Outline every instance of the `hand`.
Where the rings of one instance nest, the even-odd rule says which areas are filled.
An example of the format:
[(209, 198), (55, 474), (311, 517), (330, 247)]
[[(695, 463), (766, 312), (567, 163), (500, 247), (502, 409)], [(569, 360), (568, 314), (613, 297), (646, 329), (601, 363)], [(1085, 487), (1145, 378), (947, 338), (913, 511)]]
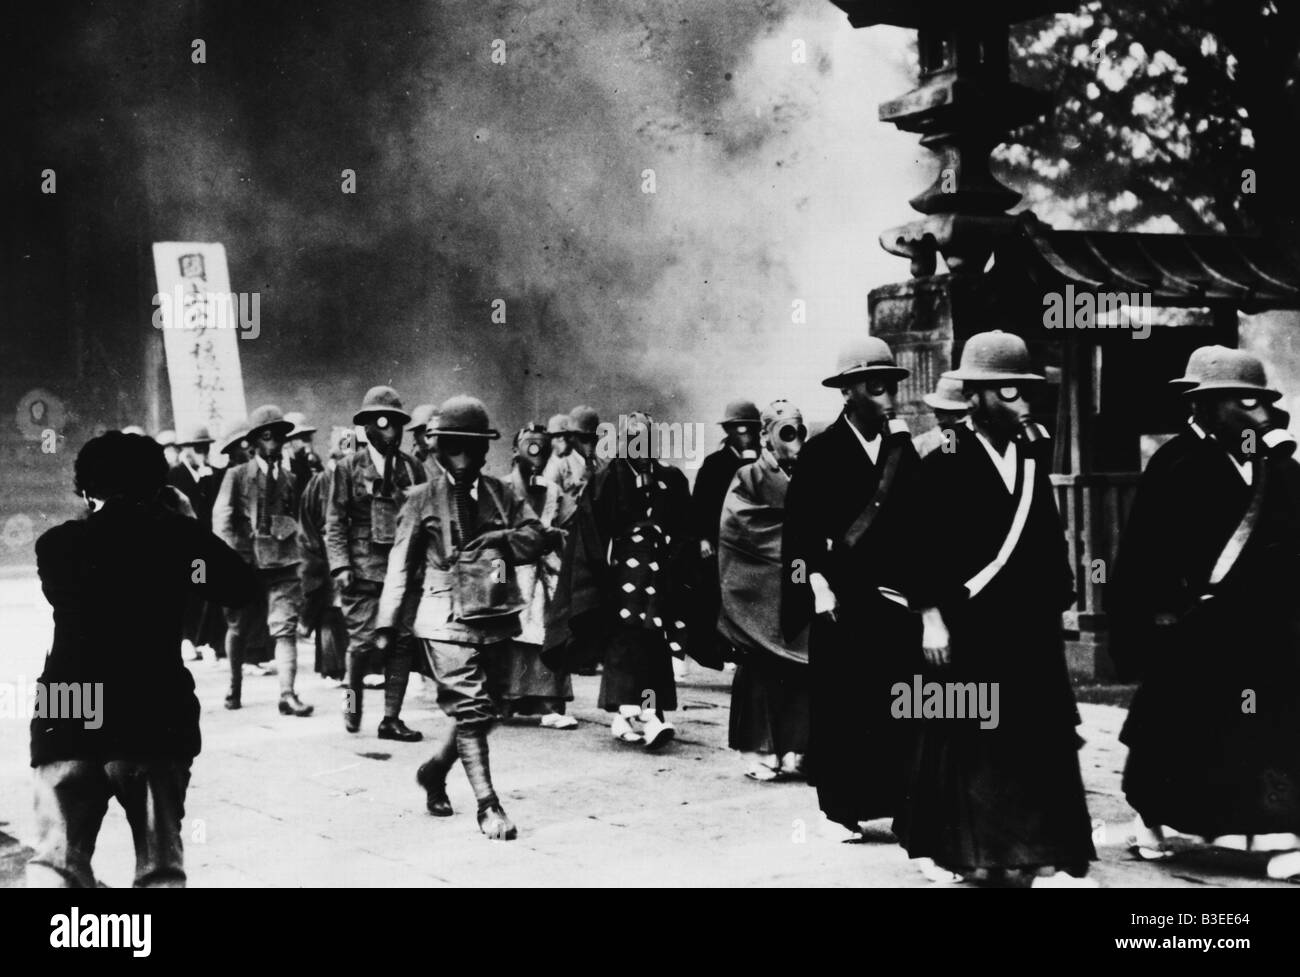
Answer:
[(923, 627), (922, 646), (926, 663), (932, 667), (940, 667), (949, 664), (951, 658), (948, 630), (937, 607), (923, 611)]
[(712, 558), (715, 554), (714, 546), (707, 540), (700, 540), (700, 554), (701, 558), (706, 559)]
[(837, 613), (838, 602), (836, 597), (825, 578), (820, 573), (812, 573), (808, 579), (814, 595), (814, 610), (817, 615), (827, 614), (832, 621), (837, 620)]
[(353, 584), (353, 575), (350, 569), (346, 568), (336, 572), (333, 576), (335, 586), (338, 592), (342, 593), (351, 591)]
[(376, 650), (382, 653), (387, 652), (392, 643), (392, 636), (393, 632), (391, 628), (381, 628), (376, 630), (374, 640)]

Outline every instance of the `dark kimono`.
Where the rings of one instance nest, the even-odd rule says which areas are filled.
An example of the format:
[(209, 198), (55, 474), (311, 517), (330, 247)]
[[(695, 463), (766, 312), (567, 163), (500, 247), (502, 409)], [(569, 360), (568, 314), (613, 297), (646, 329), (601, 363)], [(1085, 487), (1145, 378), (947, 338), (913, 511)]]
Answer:
[(1105, 590), (1105, 603), (1109, 632), (1108, 652), (1122, 681), (1139, 680), (1153, 648), (1164, 638), (1155, 625), (1150, 590), (1154, 587), (1152, 557), (1159, 554), (1151, 536), (1158, 511), (1176, 489), (1170, 477), (1183, 458), (1208, 450), (1215, 453), (1222, 450), (1189, 426), (1158, 448), (1149, 460), (1139, 480), (1123, 531), (1114, 566)]
[(976, 596), (970, 596), (965, 583), (994, 560), (1008, 535), (1026, 475), (1025, 446), (1018, 444), (1014, 494), (1007, 487), (986, 450), (970, 426), (958, 425), (954, 452), (932, 452), (922, 463), (922, 497), (928, 516), (922, 552), (928, 557), (922, 603), (939, 608), (949, 632), (950, 665), (925, 672), (925, 681), (997, 684), (996, 727), (984, 728), (980, 718), (923, 719), (907, 798), (893, 829), (911, 858), (928, 857), (951, 871), (1053, 867), (1082, 876), (1095, 853), (1078, 758), (1078, 715), (1064, 656), (1061, 614), (1073, 601), (1073, 576), (1045, 459), (1038, 457), (1026, 524), (1005, 565)]
[(780, 755), (788, 753), (807, 754), (809, 735), (810, 695), (808, 677), (807, 629), (787, 641), (781, 631), (780, 612), (783, 576), (782, 543), (789, 478), (770, 452), (764, 451), (758, 461), (740, 468), (724, 501), (719, 529), (718, 562), (722, 605), (716, 627), (741, 654), (732, 685), (728, 746), (740, 751)]
[(648, 475), (640, 477), (626, 459), (616, 459), (592, 478), (572, 520), (556, 592), (547, 612), (543, 662), (554, 671), (570, 671), (603, 659), (599, 706), (612, 712), (621, 705), (648, 703), (647, 693), (653, 693), (654, 708), (662, 712), (677, 708), (671, 657), (687, 650), (686, 614), (693, 594), (699, 545), (691, 530), (689, 489), (682, 472), (654, 461)]
[(715, 556), (701, 561), (698, 594), (690, 609), (689, 625), (691, 632), (692, 657), (707, 667), (720, 669), (724, 660), (735, 657), (732, 647), (716, 629), (720, 604), (718, 547), (719, 543), (719, 522), (725, 498), (737, 470), (750, 463), (725, 443), (722, 448), (706, 456), (695, 479), (691, 503), (694, 532), (698, 540), (709, 540), (715, 551)]
[[(1130, 518), (1123, 553), (1143, 569), (1142, 577), (1119, 577), (1117, 598), (1131, 611), (1124, 620), (1148, 640), (1146, 655), (1139, 660), (1141, 681), (1120, 738), (1130, 748), (1123, 783), (1128, 801), (1147, 823), (1206, 837), (1234, 834), (1300, 833), (1300, 554), (1300, 464), (1291, 459), (1262, 460), (1248, 486), (1221, 445), (1208, 439), (1173, 462), (1165, 476), (1146, 485), (1146, 504)], [(1260, 488), (1257, 518), (1236, 559), (1217, 585), (1209, 584), (1215, 566)], [(1166, 616), (1172, 623), (1155, 625), (1156, 615)]]
[[(820, 807), (830, 819), (845, 825), (896, 814), (900, 802), (912, 727), (891, 717), (891, 687), (916, 673), (920, 665), (920, 617), (882, 592), (881, 587), (907, 596), (914, 588), (917, 514), (916, 495), (920, 462), (909, 439), (901, 436), (884, 437), (874, 464), (843, 414), (821, 434), (811, 439), (801, 453), (785, 499), (782, 623), (788, 641), (811, 623), (809, 658), (811, 689), (811, 725), (806, 770), (818, 793)], [(886, 464), (893, 453), (899, 457), (893, 484), (866, 534), (850, 548), (843, 537), (877, 493)], [(808, 581), (813, 572), (825, 576), (838, 601), (837, 619), (813, 615), (813, 596)]]
[[(208, 474), (196, 478), (189, 467), (182, 463), (170, 467), (167, 483), (181, 493), (188, 501), (195, 517), (206, 531), (212, 529), (212, 509), (222, 472), (209, 470)], [(196, 646), (208, 645), (219, 654), (224, 653), (225, 619), (221, 608), (192, 593), (188, 598), (183, 624), (182, 637), (189, 640)]]
[(300, 568), (304, 599), (301, 615), (303, 625), (315, 632), (315, 671), (322, 676), (339, 680), (345, 675), (348, 635), (342, 612), (335, 604), (333, 583), (329, 570), (325, 539), (326, 511), (332, 476), (327, 470), (312, 475), (306, 485), (300, 502), (298, 538), (302, 561)]

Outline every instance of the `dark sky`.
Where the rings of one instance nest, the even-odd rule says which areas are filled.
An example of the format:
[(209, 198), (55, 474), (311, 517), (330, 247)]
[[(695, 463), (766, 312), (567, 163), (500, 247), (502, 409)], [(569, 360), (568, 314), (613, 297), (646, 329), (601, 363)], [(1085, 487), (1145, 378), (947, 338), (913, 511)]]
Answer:
[[(3, 110), (8, 224), (4, 236), (5, 385), (69, 389), (80, 356), (87, 372), (73, 399), (79, 417), (121, 423), (142, 409), (140, 371), (153, 283), (149, 244), (157, 240), (208, 240), (226, 245), (234, 290), (261, 293), (261, 336), (240, 344), (249, 407), (268, 401), (307, 411), (323, 425), (343, 421), (368, 386), (391, 381), (411, 404), (469, 391), (484, 397), (503, 429), (586, 400), (608, 414), (640, 406), (674, 421), (714, 420), (723, 402), (740, 393), (764, 401), (783, 394), (781, 350), (802, 349), (811, 337), (790, 330), (791, 300), (825, 303), (816, 342), (830, 355), (833, 330), (862, 330), (868, 279), (839, 286), (858, 322), (830, 303), (816, 283), (882, 258), (874, 241), (885, 220), (864, 223), (839, 185), (864, 185), (864, 160), (844, 156), (859, 147), (869, 163), (876, 148), (851, 126), (875, 126), (875, 102), (906, 87), (897, 56), (878, 65), (839, 11), (821, 0), (750, 2), (395, 2), (139, 1), (130, 3), (49, 3), (6, 7)], [(868, 67), (899, 80), (869, 93), (853, 88), (863, 65), (832, 54), (837, 45), (867, 52)], [(906, 195), (927, 181), (920, 169), (892, 203), (894, 219), (907, 219)], [(57, 172), (57, 195), (33, 193), (46, 166)], [(923, 159), (910, 136), (900, 135), (889, 152)], [(492, 300), (506, 300), (507, 323), (490, 322)], [(357, 194), (340, 192), (344, 168), (356, 171)], [(657, 194), (641, 192), (645, 169), (655, 169)], [(195, 38), (206, 43), (206, 64), (190, 60)], [(505, 43), (506, 65), (490, 60), (495, 39)], [(788, 56), (794, 41), (806, 43), (806, 61)], [(799, 384), (826, 373), (819, 359)], [(865, 257), (845, 258), (846, 239)], [(71, 322), (84, 323), (79, 349)]]

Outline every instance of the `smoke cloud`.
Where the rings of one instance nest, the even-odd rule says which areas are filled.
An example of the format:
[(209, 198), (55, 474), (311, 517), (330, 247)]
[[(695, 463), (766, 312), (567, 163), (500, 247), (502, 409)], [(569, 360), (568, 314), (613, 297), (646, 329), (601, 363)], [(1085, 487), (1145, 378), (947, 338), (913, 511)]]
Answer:
[[(45, 141), (85, 155), (88, 132), (101, 131), (101, 183), (131, 185), (143, 212), (114, 235), (147, 252), (151, 240), (220, 240), (229, 254), (233, 289), (261, 294), (260, 337), (240, 344), (248, 401), (304, 410), (317, 425), (346, 422), (368, 386), (391, 382), (410, 406), (467, 391), (482, 397), (503, 432), (585, 401), (608, 417), (639, 407), (666, 421), (716, 421), (727, 399), (791, 397), (812, 417), (830, 418), (838, 407), (834, 392), (819, 387), (843, 338), (867, 329), (866, 292), (876, 284), (907, 277), (906, 264), (880, 251), (878, 232), (911, 216), (905, 200), (928, 182), (930, 159), (913, 138), (876, 121), (877, 102), (910, 88), (906, 33), (882, 28), (856, 32), (826, 0), (717, 4), (681, 2), (477, 2), (292, 5), (226, 1), (95, 8), (69, 24), (59, 59), (65, 70), (88, 85)], [(148, 305), (112, 328), (147, 330)], [(191, 61), (194, 40), (204, 40), (206, 64)], [(347, 169), (356, 173), (356, 194), (340, 189)], [(493, 322), (493, 302), (504, 302), (505, 322)]]

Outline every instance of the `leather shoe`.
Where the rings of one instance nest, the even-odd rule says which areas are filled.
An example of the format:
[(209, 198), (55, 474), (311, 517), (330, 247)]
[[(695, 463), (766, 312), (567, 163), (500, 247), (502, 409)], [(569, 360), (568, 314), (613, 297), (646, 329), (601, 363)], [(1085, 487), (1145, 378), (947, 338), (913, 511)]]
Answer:
[(225, 708), (229, 710), (236, 710), (241, 708), (241, 701), (239, 696), (231, 694), (228, 694), (225, 698)]
[(426, 791), (426, 808), (431, 815), (442, 817), (449, 817), (454, 813), (447, 795), (445, 785), (445, 772), (442, 777), (438, 779), (437, 772), (433, 769), (432, 760), (421, 765), (417, 770), (417, 784)]
[(279, 700), (279, 711), (281, 715), (292, 715), (300, 717), (311, 716), (315, 707), (302, 703), (295, 693), (284, 693)]
[(394, 740), (404, 742), (417, 742), (423, 739), (423, 733), (411, 729), (399, 718), (384, 717), (379, 724), (377, 734), (379, 739)]

